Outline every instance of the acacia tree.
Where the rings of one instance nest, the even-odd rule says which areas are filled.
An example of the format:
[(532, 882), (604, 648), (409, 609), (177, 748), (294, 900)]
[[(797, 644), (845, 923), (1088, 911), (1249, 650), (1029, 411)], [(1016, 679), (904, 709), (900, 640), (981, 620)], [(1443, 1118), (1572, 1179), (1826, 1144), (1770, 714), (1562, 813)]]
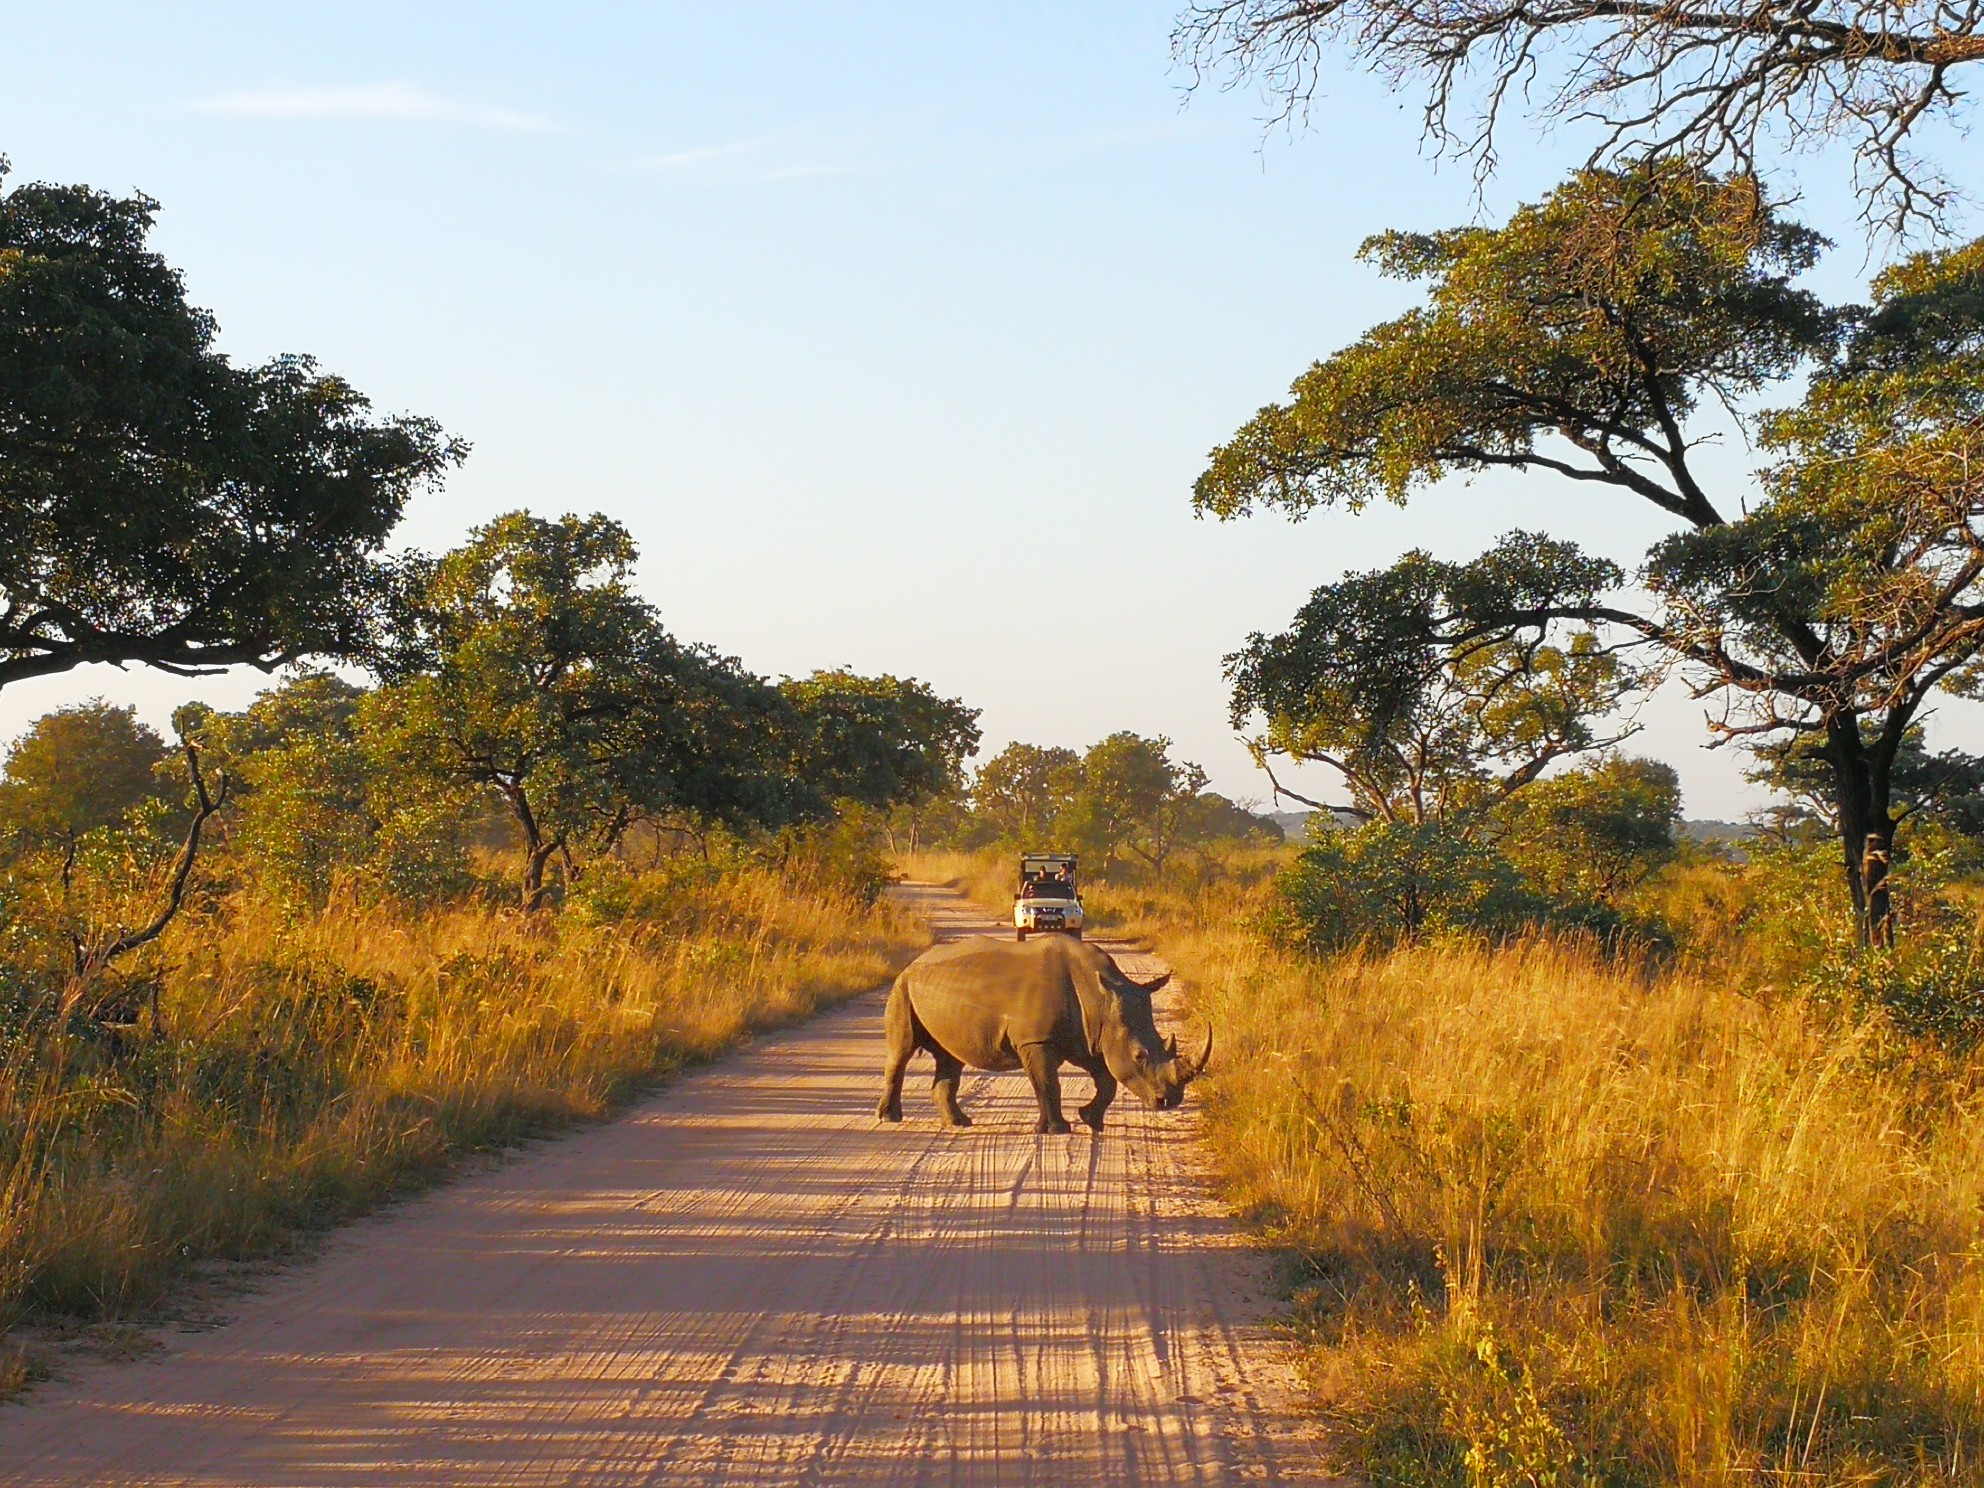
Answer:
[(811, 793), (816, 812), (841, 799), (876, 808), (918, 805), (961, 785), (964, 763), (978, 749), (978, 711), (955, 699), (945, 699), (923, 682), (891, 676), (865, 677), (844, 669), (816, 671), (806, 678), (788, 679), (778, 689), (797, 714), (793, 777)]
[(524, 856), (519, 893), (526, 911), (545, 904), (547, 866), (576, 849), (609, 850), (636, 819), (678, 812), (737, 821), (776, 821), (790, 810), (790, 785), (777, 771), (775, 744), (787, 722), (778, 693), (728, 660), (673, 641), (628, 583), (637, 550), (625, 528), (602, 516), (548, 520), (513, 512), (477, 530), (466, 545), (435, 562), (409, 612), (406, 648), (394, 665), (404, 674), (369, 703), (369, 732), (382, 759), (411, 775), (430, 774), (495, 792), (515, 824)]
[(1518, 533), (1470, 565), (1444, 563), (1416, 550), (1385, 570), (1352, 575), (1316, 590), (1287, 631), (1272, 637), (1257, 633), (1227, 661), (1235, 729), (1259, 722), (1250, 747), (1280, 794), (1325, 811), (1324, 805), (1287, 789), (1273, 773), (1272, 756), (1323, 764), (1341, 775), (1359, 809), (1386, 823), (1456, 823), (1528, 786), (1559, 758), (1617, 743), (1632, 731), (1629, 726), (1602, 737), (1597, 725), (1641, 679), (1585, 625), (1569, 631), (1548, 612), (1591, 603), (1622, 578), (1615, 565), (1537, 536)]
[(981, 765), (971, 786), (974, 812), (1008, 842), (1029, 849), (1047, 845), (1047, 835), (1071, 803), (1080, 783), (1080, 755), (1064, 747), (1045, 747), (1015, 741)]
[[(1653, 164), (1618, 173), (1586, 170), (1502, 227), (1379, 236), (1363, 249), (1388, 275), (1429, 281), (1428, 304), (1382, 326), (1302, 375), (1288, 404), (1265, 409), (1212, 457), (1194, 492), (1199, 509), (1230, 518), (1267, 504), (1299, 516), (1321, 506), (1360, 507), (1378, 495), (1397, 501), (1447, 475), (1508, 466), (1651, 504), (1680, 529), (1649, 552), (1640, 575), (1656, 602), (1646, 609), (1557, 598), (1498, 617), (1530, 625), (1567, 621), (1618, 629), (1683, 662), (1698, 695), (1724, 699), (1714, 727), (1723, 741), (1809, 731), (1824, 738), (1849, 887), (1867, 937), (1891, 935), (1886, 877), (1893, 846), (1892, 765), (1907, 731), (1936, 690), (1972, 688), (1984, 631), (1984, 551), (1976, 528), (1984, 474), (1984, 247), (1923, 255), (1877, 279), (1873, 309), (1830, 310), (1789, 281), (1815, 260), (1823, 240), (1770, 209), (1749, 179), (1716, 177), (1686, 164)], [(1812, 364), (1817, 370), (1803, 403), (1760, 422), (1776, 462), (1763, 471), (1763, 498), (1740, 510), (1734, 492), (1714, 497), (1694, 461), (1702, 402), (1730, 407)]]
[(1206, 0), (1186, 8), (1173, 31), (1174, 53), (1192, 72), (1259, 81), (1287, 120), (1308, 112), (1328, 56), (1339, 51), (1398, 85), (1425, 82), (1424, 131), (1433, 144), (1472, 156), (1481, 175), (1493, 169), (1497, 125), (1512, 96), (1542, 117), (1594, 124), (1599, 137), (1590, 165), (1653, 153), (1682, 155), (1752, 173), (1766, 141), (1797, 145), (1835, 136), (1851, 141), (1869, 216), (1897, 229), (1942, 217), (1955, 194), (1935, 168), (1912, 155), (1909, 141), (1928, 120), (1960, 118), (1961, 77), (1984, 58), (1984, 0), (1732, 0), (1478, 0), (1458, 5), (1431, 0)]
[(187, 303), (179, 274), (146, 245), (157, 204), (142, 196), (119, 199), (84, 187), (26, 185), (0, 196), (0, 685), (96, 662), (136, 662), (187, 675), (244, 663), (269, 670), (305, 654), (357, 656), (369, 648), (383, 568), (378, 555), (406, 500), (466, 453), (427, 419), (371, 417), (366, 398), (304, 357), (281, 357), (259, 367), (237, 367), (214, 349), (215, 320)]
[(1072, 794), (1055, 824), (1059, 835), (1104, 862), (1126, 851), (1160, 874), (1196, 820), (1194, 813), (1209, 777), (1197, 763), (1170, 759), (1168, 737), (1147, 738), (1122, 730), (1092, 745), (1081, 757)]

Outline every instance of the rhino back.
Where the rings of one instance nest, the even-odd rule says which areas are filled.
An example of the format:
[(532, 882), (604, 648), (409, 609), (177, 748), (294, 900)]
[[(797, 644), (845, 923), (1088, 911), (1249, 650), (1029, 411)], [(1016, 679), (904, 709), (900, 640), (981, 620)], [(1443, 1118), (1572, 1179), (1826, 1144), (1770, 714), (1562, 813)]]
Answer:
[(1030, 1043), (1081, 1044), (1082, 1018), (1068, 962), (1055, 942), (1015, 943), (976, 938), (932, 948), (901, 974), (914, 1012), (927, 1033), (950, 1053), (979, 1069), (1009, 1069), (1017, 1064), (1012, 1051)]

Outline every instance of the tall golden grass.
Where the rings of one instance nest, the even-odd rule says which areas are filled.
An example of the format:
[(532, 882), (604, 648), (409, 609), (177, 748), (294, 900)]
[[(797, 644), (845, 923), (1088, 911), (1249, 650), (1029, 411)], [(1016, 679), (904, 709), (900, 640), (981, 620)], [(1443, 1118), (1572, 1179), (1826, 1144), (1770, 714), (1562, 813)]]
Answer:
[(624, 879), (553, 918), (465, 905), (409, 912), (351, 902), (298, 918), (244, 897), (172, 932), (159, 959), (161, 1027), (19, 1039), (0, 1058), (0, 1324), (35, 1310), (103, 1317), (155, 1300), (198, 1258), (252, 1255), (437, 1176), (460, 1154), (608, 1111), (616, 1101), (685, 1062), (710, 1057), (743, 1036), (881, 983), (928, 941), (926, 929), (885, 902), (874, 905), (800, 869), (738, 868), (719, 874), (687, 866), (671, 874)]
[(1445, 943), (1323, 961), (1281, 949), (1248, 926), (1257, 900), (1233, 888), (1200, 893), (1097, 894), (1098, 908), (1158, 943), (1219, 1031), (1207, 1131), (1236, 1198), (1304, 1259), (1297, 1308), (1307, 1330), (1317, 1403), (1333, 1419), (1348, 1466), (1374, 1482), (1426, 1484), (1951, 1484), (1984, 1482), (1984, 1069), (1900, 1042), (1887, 1026), (1767, 992), (1696, 953), (1667, 971), (1607, 959), (1590, 943), (1539, 938), (1499, 947)]

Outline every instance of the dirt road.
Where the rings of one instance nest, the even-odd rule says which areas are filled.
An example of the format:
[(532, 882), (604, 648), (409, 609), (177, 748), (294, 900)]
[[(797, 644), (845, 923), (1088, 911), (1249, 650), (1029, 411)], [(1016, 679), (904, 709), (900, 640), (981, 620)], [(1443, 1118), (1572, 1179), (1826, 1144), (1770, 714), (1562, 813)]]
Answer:
[[(919, 1059), (903, 1127), (875, 1123), (882, 997), (875, 993), (682, 1080), (630, 1113), (365, 1221), (229, 1308), (233, 1321), (209, 1333), (165, 1335), (164, 1349), (136, 1363), (94, 1366), (0, 1411), (0, 1480), (17, 1485), (474, 1485), (1177, 1484), (1320, 1481), (1306, 1428), (1283, 1410), (1288, 1362), (1266, 1328), (1262, 1269), (1194, 1175), (1193, 1109), (1159, 1114), (1119, 1101), (1104, 1136), (1038, 1137), (1024, 1077), (968, 1075), (962, 1101), (979, 1124), (955, 1133), (934, 1123)], [(989, 929), (987, 921), (941, 890), (915, 890), (947, 936)], [(1071, 1105), (1086, 1097), (1086, 1080), (1070, 1071)]]

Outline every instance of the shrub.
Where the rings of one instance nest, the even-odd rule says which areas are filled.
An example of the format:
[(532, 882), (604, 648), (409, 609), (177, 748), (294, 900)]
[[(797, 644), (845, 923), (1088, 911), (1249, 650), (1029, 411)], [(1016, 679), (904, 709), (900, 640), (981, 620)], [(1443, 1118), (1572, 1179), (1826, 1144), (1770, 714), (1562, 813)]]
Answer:
[(1330, 951), (1361, 943), (1385, 946), (1445, 931), (1504, 933), (1547, 912), (1547, 905), (1524, 888), (1512, 864), (1493, 846), (1436, 823), (1377, 822), (1353, 831), (1325, 835), (1312, 842), (1277, 883), (1280, 902), (1273, 917), (1281, 933), (1313, 950)]
[(1969, 1053), (1984, 1039), (1984, 958), (1975, 927), (1964, 926), (1906, 939), (1896, 948), (1843, 947), (1828, 955), (1802, 982), (1799, 989), (1822, 1004), (1834, 1004), (1851, 1016), (1885, 1015), (1903, 1035), (1933, 1043), (1955, 1054)]
[(1614, 757), (1535, 782), (1507, 798), (1495, 811), (1503, 849), (1534, 891), (1556, 904), (1618, 907), (1629, 893), (1674, 855), (1680, 814), (1680, 781), (1672, 768), (1654, 760)]

